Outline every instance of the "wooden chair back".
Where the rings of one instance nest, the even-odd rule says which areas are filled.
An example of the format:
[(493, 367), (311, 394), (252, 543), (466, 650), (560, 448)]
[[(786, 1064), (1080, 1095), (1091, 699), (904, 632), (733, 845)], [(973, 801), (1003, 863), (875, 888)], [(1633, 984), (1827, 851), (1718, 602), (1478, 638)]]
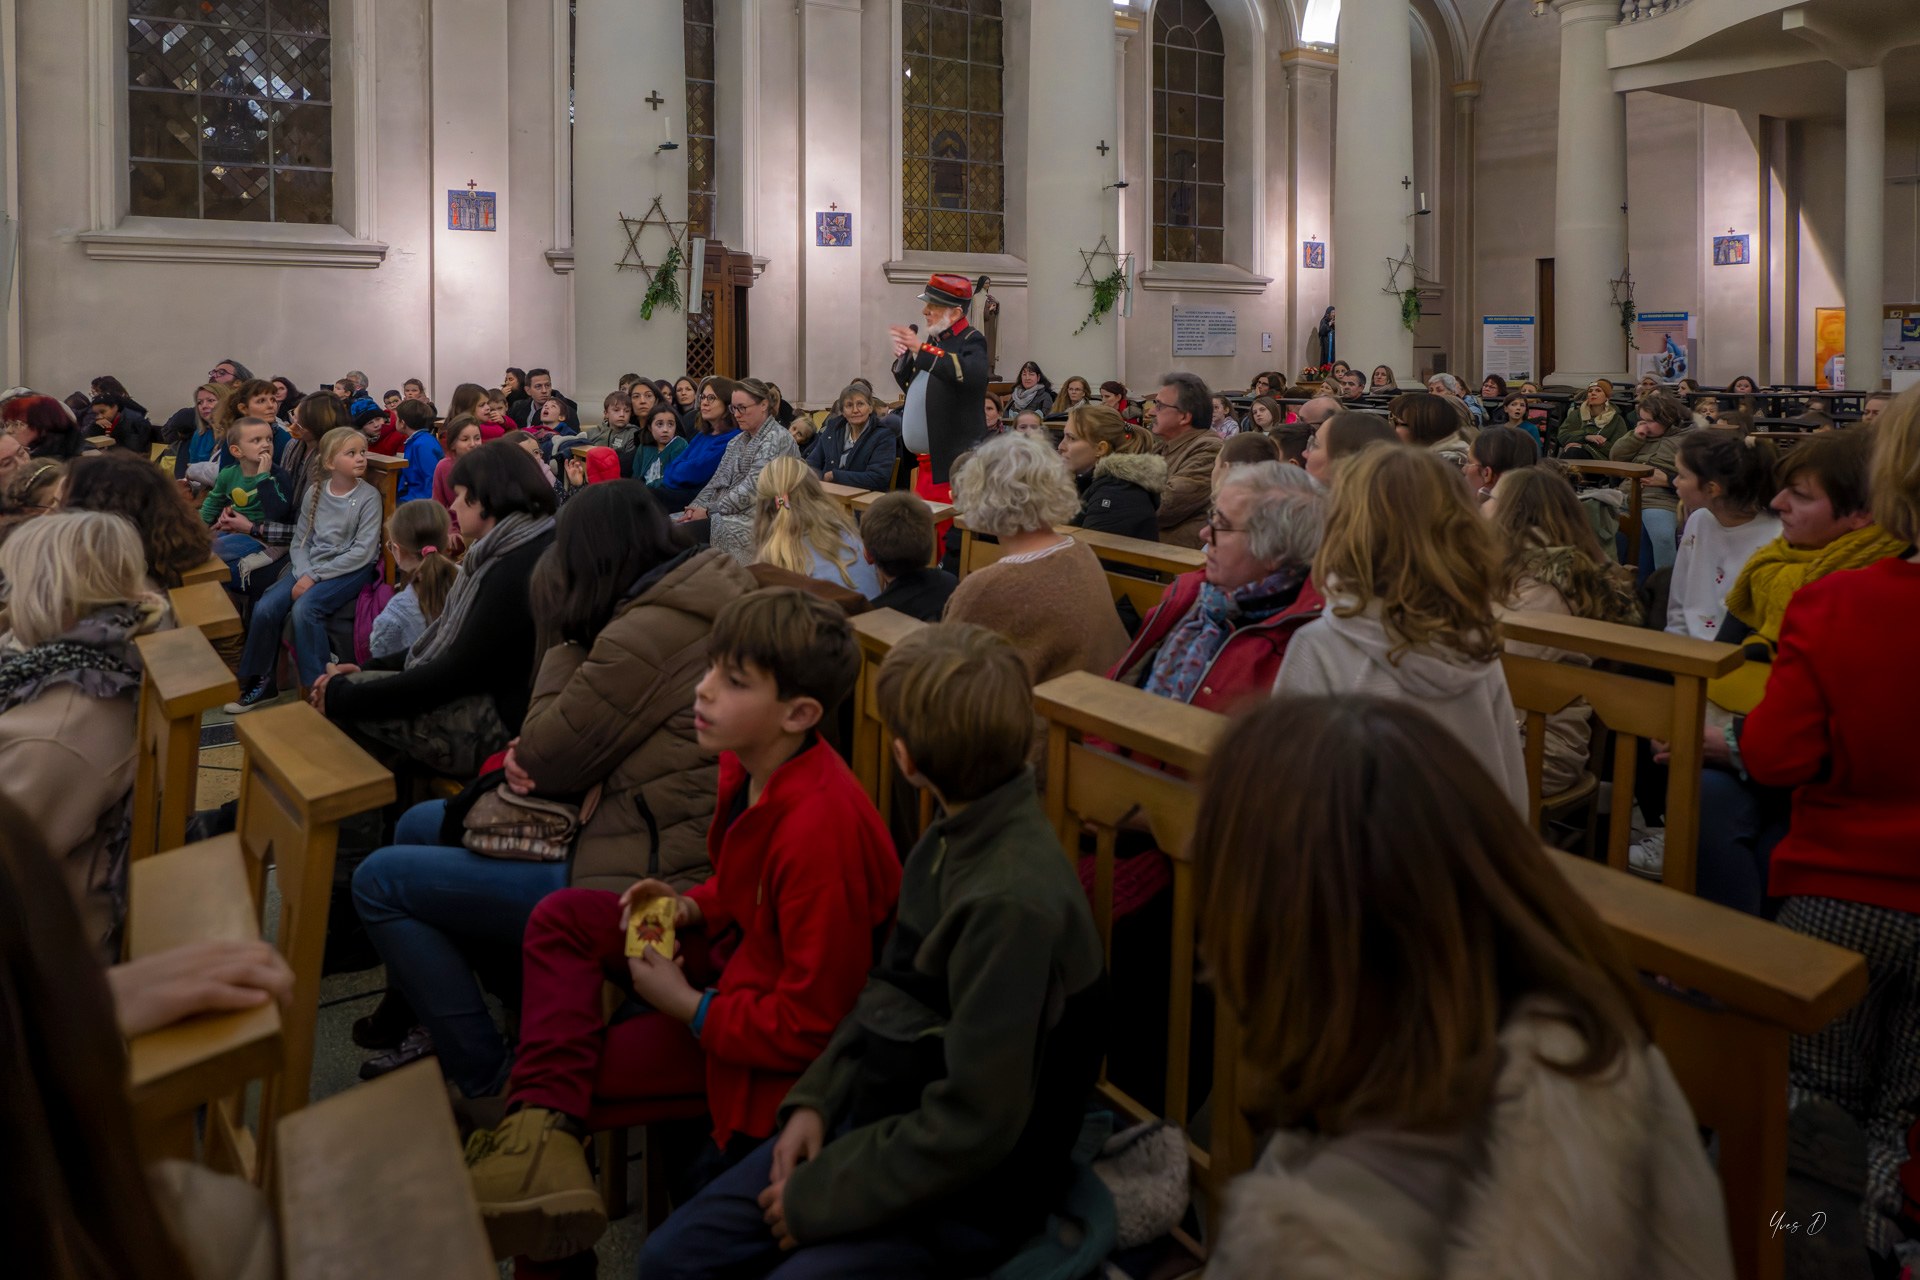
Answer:
[[(1123, 599), (1131, 600), (1142, 618), (1164, 597), (1166, 584), (1179, 575), (1205, 567), (1203, 551), (1062, 525), (1055, 530), (1091, 547), (1102, 562), (1112, 597), (1116, 603)], [(968, 573), (997, 561), (1001, 554), (999, 545), (968, 529), (963, 519), (955, 521), (961, 530), (959, 577), (964, 578)], [(1115, 568), (1118, 564), (1134, 571), (1128, 572)]]
[(1625, 564), (1638, 565), (1643, 523), (1641, 516), (1643, 499), (1642, 488), (1644, 481), (1655, 473), (1655, 468), (1646, 464), (1600, 460), (1562, 459), (1568, 469), (1580, 475), (1624, 481), (1627, 487), (1628, 499), (1627, 513), (1620, 519), (1621, 530), (1627, 534), (1628, 555)]
[(176, 621), (181, 628), (198, 629), (209, 641), (241, 635), (243, 628), (239, 614), (223, 583), (198, 582), (193, 584), (171, 589), (168, 594)]
[[(1816, 1034), (1865, 996), (1865, 961), (1853, 952), (1572, 856), (1554, 853), (1555, 862), (1611, 931), (1627, 960), (1649, 978), (1645, 1000), (1655, 1037), (1700, 1122), (1718, 1131), (1719, 1169), (1738, 1274), (1751, 1280), (1781, 1280), (1784, 1270), (1783, 1237), (1769, 1225), (1785, 1196), (1788, 1056), (1792, 1036)], [(1193, 783), (1085, 744), (1090, 736), (1152, 757), (1197, 776), (1227, 722), (1223, 717), (1076, 672), (1035, 689), (1036, 709), (1048, 725), (1047, 804), (1068, 855), (1077, 857), (1083, 823), (1097, 831), (1094, 912), (1104, 938), (1111, 939), (1113, 826), (1145, 823), (1174, 864), (1173, 978), (1169, 1030), (1190, 1024), (1194, 904), (1186, 851), (1198, 803)], [(1212, 1150), (1191, 1150), (1195, 1175), (1217, 1195), (1228, 1178), (1251, 1165), (1253, 1151), (1237, 1079), (1238, 1037), (1227, 1009), (1216, 1012)], [(1183, 1042), (1170, 1035), (1165, 1119), (1182, 1119), (1186, 1085)], [(1144, 1101), (1117, 1096), (1103, 1086), (1120, 1109), (1140, 1118), (1156, 1113)]]
[(886, 728), (879, 715), (875, 692), (878, 670), (893, 645), (927, 625), (889, 608), (859, 614), (851, 619), (863, 663), (854, 694), (854, 719), (851, 768), (883, 817), (889, 814), (896, 774)]
[[(1188, 1128), (1194, 1022), (1196, 901), (1188, 847), (1197, 812), (1198, 791), (1188, 779), (1086, 743), (1089, 736), (1147, 755), (1187, 772), (1200, 768), (1226, 723), (1223, 717), (1082, 672), (1049, 680), (1035, 690), (1035, 708), (1047, 726), (1046, 807), (1068, 858), (1078, 863), (1083, 830), (1095, 832), (1093, 914), (1111, 969), (1113, 964), (1115, 852), (1117, 835), (1123, 827), (1145, 825), (1172, 863), (1172, 906), (1164, 1097), (1157, 1099), (1134, 1098), (1108, 1077), (1104, 1067), (1099, 1088), (1105, 1099), (1133, 1122), (1158, 1118)], [(1209, 1204), (1220, 1205), (1229, 1180), (1252, 1165), (1253, 1137), (1239, 1103), (1239, 1035), (1229, 1010), (1215, 1009), (1212, 1077), (1204, 1094), (1212, 1101), (1212, 1140), (1205, 1148), (1188, 1136), (1188, 1153), (1194, 1179), (1209, 1191)], [(1178, 1231), (1181, 1242), (1197, 1254), (1205, 1252), (1198, 1241)], [(1134, 1010), (1138, 1017), (1157, 1018), (1159, 1010)]]
[(492, 1280), (499, 1274), (473, 1192), (441, 1072), (430, 1058), (286, 1116), (279, 1132), (274, 1165), (283, 1280), (335, 1280), (382, 1275)]
[(184, 586), (210, 582), (215, 584), (231, 580), (231, 571), (227, 565), (217, 557), (213, 557), (202, 564), (182, 574), (182, 582)]
[(239, 695), (236, 679), (201, 631), (183, 625), (176, 629), (137, 637), (134, 643), (144, 665), (137, 714), (135, 774), (130, 857), (134, 862), (185, 843), (187, 822), (195, 806), (202, 715)]
[[(1514, 706), (1524, 713), (1531, 819), (1539, 824), (1542, 795), (1541, 777), (1546, 717), (1582, 698), (1593, 707), (1594, 717), (1613, 734), (1612, 803), (1607, 844), (1609, 866), (1624, 871), (1628, 864), (1631, 803), (1637, 771), (1639, 739), (1668, 741), (1671, 753), (1666, 801), (1664, 884), (1691, 895), (1695, 888), (1707, 680), (1730, 673), (1746, 661), (1736, 646), (1557, 614), (1507, 611), (1500, 616), (1507, 649), (1502, 661)], [(1579, 654), (1615, 669), (1588, 667), (1517, 654), (1510, 648), (1516, 641)]]
[(368, 454), (366, 478), (380, 494), (382, 504), (381, 539), (382, 573), (386, 582), (391, 585), (397, 581), (397, 566), (386, 543), (385, 531), (397, 505), (397, 487), (400, 474), (407, 468), (406, 458), (374, 454)]

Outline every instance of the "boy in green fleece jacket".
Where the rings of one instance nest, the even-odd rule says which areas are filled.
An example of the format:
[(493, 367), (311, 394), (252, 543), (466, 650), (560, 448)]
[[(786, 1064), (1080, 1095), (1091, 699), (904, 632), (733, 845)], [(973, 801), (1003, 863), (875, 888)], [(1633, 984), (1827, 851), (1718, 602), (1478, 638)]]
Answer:
[(1101, 944), (1082, 888), (1039, 804), (1032, 773), (1024, 763), (1032, 732), (1031, 690), (1024, 662), (1004, 639), (982, 628), (950, 622), (928, 627), (896, 645), (879, 672), (876, 692), (902, 778), (933, 793), (943, 811), (906, 858), (895, 929), (852, 1012), (781, 1105), (782, 1131), (680, 1208), (648, 1239), (639, 1270), (645, 1280), (778, 1275), (783, 1280), (979, 1276), (996, 1268), (1037, 1232), (1062, 1199), (1071, 1175), (1069, 1159), (1105, 1049), (1108, 995)]

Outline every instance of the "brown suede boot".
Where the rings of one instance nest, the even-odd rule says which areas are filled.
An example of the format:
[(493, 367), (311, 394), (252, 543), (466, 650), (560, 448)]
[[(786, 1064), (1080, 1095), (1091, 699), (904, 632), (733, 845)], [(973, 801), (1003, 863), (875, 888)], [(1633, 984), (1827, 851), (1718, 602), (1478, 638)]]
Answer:
[(508, 1116), (497, 1128), (475, 1131), (466, 1145), (466, 1163), (496, 1257), (525, 1255), (541, 1261), (561, 1258), (590, 1249), (608, 1225), (605, 1207), (589, 1172), (582, 1141), (564, 1128), (561, 1113), (530, 1106)]

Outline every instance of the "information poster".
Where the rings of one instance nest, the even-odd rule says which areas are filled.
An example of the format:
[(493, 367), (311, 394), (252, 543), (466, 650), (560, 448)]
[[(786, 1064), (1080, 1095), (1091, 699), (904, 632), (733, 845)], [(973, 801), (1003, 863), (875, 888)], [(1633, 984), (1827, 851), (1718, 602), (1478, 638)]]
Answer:
[(1650, 373), (1665, 382), (1692, 376), (1696, 346), (1690, 314), (1686, 312), (1643, 312), (1639, 313), (1634, 327), (1637, 344), (1635, 373), (1643, 376)]
[(1503, 316), (1483, 316), (1481, 376), (1497, 375), (1510, 383), (1535, 380), (1536, 342), (1536, 316), (1507, 315)]
[(1172, 352), (1174, 356), (1232, 356), (1237, 354), (1237, 312), (1229, 308), (1174, 306), (1172, 310)]
[[(1881, 360), (1880, 378), (1898, 387), (1906, 383), (1920, 367), (1920, 304), (1885, 306), (1882, 317)], [(1815, 308), (1814, 350), (1816, 386), (1822, 389), (1863, 389), (1864, 380), (1849, 380), (1845, 369), (1845, 308)]]

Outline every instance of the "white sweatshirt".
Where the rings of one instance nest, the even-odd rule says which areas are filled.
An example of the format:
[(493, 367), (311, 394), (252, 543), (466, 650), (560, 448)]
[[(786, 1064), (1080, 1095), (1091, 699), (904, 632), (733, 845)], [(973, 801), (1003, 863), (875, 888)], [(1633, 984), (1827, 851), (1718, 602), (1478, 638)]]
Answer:
[(1710, 510), (1703, 508), (1694, 512), (1687, 520), (1672, 571), (1665, 631), (1704, 640), (1717, 640), (1725, 618), (1725, 600), (1748, 560), (1757, 550), (1781, 535), (1779, 519), (1766, 512), (1742, 525), (1724, 527)]

